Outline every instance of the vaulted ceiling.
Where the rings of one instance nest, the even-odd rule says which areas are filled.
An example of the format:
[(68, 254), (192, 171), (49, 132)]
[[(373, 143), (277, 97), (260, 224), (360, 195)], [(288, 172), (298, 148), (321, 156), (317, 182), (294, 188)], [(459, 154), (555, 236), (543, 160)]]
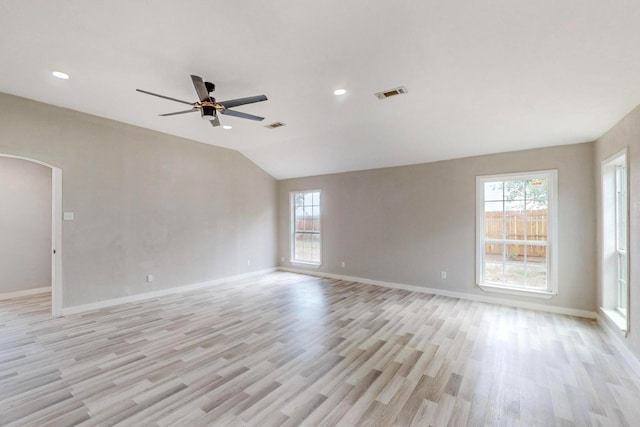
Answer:
[[(6, 0), (0, 1), (0, 91), (210, 144), (238, 150), (277, 179), (408, 164), (530, 148), (594, 141), (640, 102), (640, 2), (591, 0), (487, 1), (465, 0), (393, 0), (257, 1), (165, 0), (143, 1), (51, 0), (43, 1)], [(193, 73), (215, 83), (219, 101), (265, 93), (270, 101), (236, 108), (245, 112), (266, 117), (262, 123), (222, 115), (221, 121), (234, 129), (214, 128), (194, 114), (160, 118), (158, 114), (181, 110), (184, 105), (138, 93), (136, 87), (189, 101), (197, 100), (189, 75)], [(373, 93), (405, 85), (409, 93), (379, 101)], [(71, 75), (69, 80), (57, 80), (50, 75), (55, 69)], [(271, 130), (263, 126), (278, 121), (287, 125)], [(348, 92), (340, 97), (332, 93), (341, 87)]]

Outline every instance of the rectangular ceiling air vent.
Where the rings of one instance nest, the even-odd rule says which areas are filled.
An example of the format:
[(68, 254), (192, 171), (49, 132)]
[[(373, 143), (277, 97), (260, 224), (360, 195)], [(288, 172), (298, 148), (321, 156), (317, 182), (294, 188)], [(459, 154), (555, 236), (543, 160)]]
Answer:
[(285, 126), (285, 124), (281, 122), (275, 122), (268, 125), (265, 125), (266, 128), (271, 129), (279, 128), (280, 127)]
[(384, 99), (394, 96), (407, 93), (407, 89), (403, 86), (396, 88), (376, 93), (375, 94), (376, 97), (381, 100)]

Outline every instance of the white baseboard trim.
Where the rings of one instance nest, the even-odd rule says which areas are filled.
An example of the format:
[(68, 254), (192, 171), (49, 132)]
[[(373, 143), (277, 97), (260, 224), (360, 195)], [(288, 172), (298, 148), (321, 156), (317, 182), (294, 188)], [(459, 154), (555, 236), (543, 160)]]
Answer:
[(20, 291), (16, 291), (4, 293), (0, 293), (0, 300), (5, 300), (22, 297), (34, 295), (47, 293), (51, 293), (52, 288), (50, 286), (47, 287), (34, 288)]
[(591, 319), (597, 319), (597, 313), (590, 311), (527, 302), (510, 300), (501, 298), (457, 292), (419, 286), (388, 282), (381, 281), (358, 277), (340, 275), (315, 271), (302, 270), (285, 267), (278, 267), (278, 270), (327, 278), (339, 280), (349, 281), (380, 286), (389, 288), (406, 290), (475, 301), (528, 309)]
[(61, 309), (61, 315), (64, 316), (82, 313), (122, 304), (142, 301), (168, 295), (202, 289), (229, 282), (266, 274), (276, 271), (275, 267), (251, 272), (198, 283), (164, 289), (145, 293), (132, 295), (80, 305), (65, 307)]
[(625, 332), (618, 329), (614, 322), (608, 319), (606, 315), (599, 313), (597, 319), (598, 323), (602, 328), (618, 351), (625, 360), (628, 363), (638, 376), (640, 376), (640, 360), (627, 346), (625, 342)]

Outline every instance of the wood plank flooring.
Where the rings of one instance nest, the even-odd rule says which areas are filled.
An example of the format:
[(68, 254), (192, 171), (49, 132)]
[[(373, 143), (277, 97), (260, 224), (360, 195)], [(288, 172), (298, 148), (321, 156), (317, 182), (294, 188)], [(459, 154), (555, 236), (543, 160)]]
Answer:
[(0, 301), (0, 424), (15, 426), (119, 425), (128, 426), (335, 426), (640, 426), (640, 383), (594, 322), (578, 318), (280, 272), (206, 289), (52, 320), (48, 295)]

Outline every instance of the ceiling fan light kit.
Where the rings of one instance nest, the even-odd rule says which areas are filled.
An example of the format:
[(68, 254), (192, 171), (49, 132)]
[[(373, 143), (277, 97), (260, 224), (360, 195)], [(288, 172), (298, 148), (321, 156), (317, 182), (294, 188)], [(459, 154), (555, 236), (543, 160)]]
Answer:
[(215, 112), (215, 108), (212, 106), (204, 105), (206, 106), (202, 106), (201, 113), (202, 118), (206, 120), (215, 120), (216, 117)]
[(159, 116), (170, 116), (200, 111), (203, 119), (207, 120), (215, 127), (220, 126), (218, 114), (227, 115), (257, 121), (261, 121), (265, 118), (229, 109), (238, 106), (265, 101), (268, 99), (265, 95), (261, 95), (218, 102), (209, 94), (215, 90), (215, 84), (203, 81), (201, 77), (195, 75), (191, 75), (192, 82), (199, 99), (197, 102), (190, 102), (158, 94), (140, 89), (135, 89), (139, 92), (193, 106), (188, 110), (162, 114)]

